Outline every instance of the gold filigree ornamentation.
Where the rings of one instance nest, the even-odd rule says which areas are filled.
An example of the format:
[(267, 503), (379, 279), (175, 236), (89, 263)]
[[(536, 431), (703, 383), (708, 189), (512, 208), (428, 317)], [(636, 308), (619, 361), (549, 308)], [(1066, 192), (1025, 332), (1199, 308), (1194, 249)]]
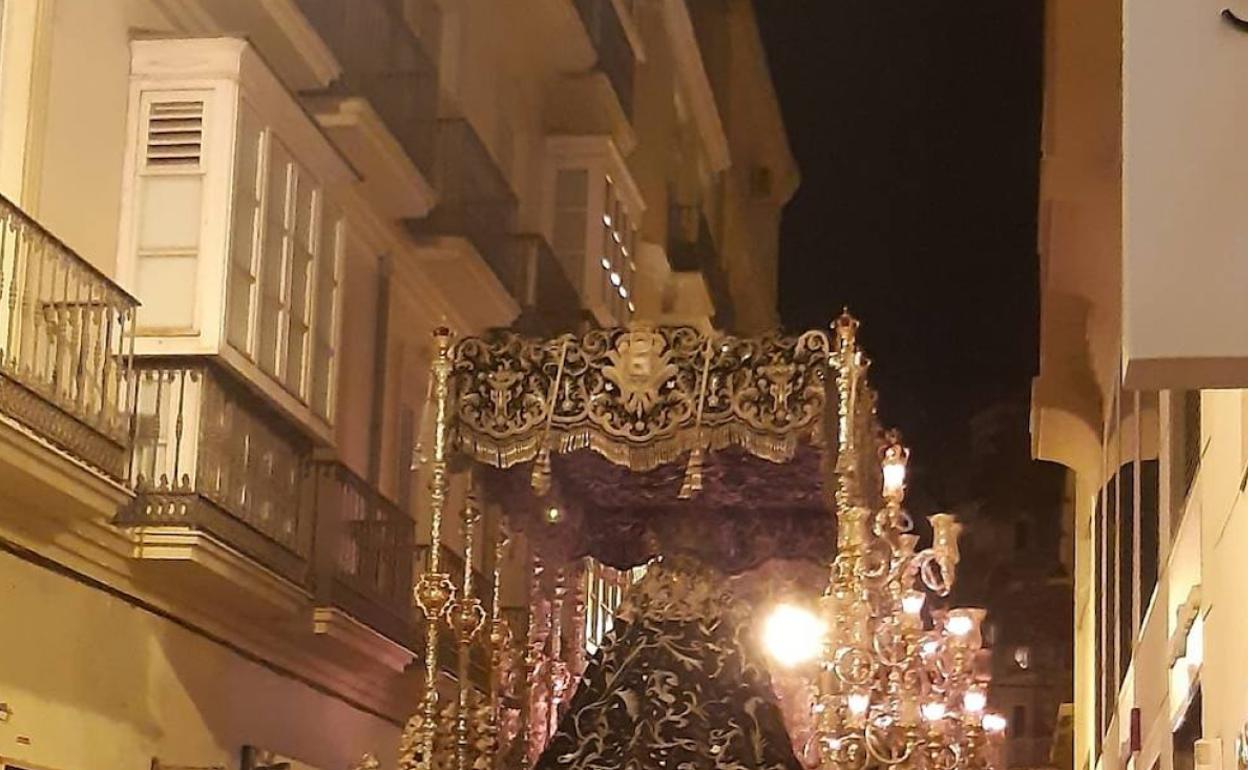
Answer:
[(740, 338), (724, 336), (707, 337), (696, 329), (679, 327), (595, 330), (582, 337), (539, 341), (507, 333), (491, 339), (466, 338), (455, 347), (457, 405), (455, 435), (457, 447), (483, 463), (503, 468), (536, 459), (544, 447), (560, 453), (588, 448), (621, 465), (640, 472), (674, 460), (697, 447), (708, 451), (736, 445), (759, 457), (778, 462), (790, 460), (800, 442), (824, 443), (825, 382), (829, 372), (830, 343), (826, 333), (816, 330), (797, 337)]

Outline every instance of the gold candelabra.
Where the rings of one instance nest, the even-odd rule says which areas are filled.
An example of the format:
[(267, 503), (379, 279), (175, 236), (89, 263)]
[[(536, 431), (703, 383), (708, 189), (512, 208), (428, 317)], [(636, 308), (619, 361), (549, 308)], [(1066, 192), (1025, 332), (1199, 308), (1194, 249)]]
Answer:
[(862, 468), (857, 467), (852, 418), (867, 363), (855, 345), (856, 322), (845, 314), (836, 323), (838, 345), (831, 362), (839, 374), (840, 413), (837, 504), (838, 551), (820, 608), (827, 630), (821, 662), (820, 695), (814, 707), (816, 748), (822, 767), (828, 770), (865, 770), (869, 768), (906, 768), (916, 770), (985, 770), (992, 765), (995, 738), (1005, 726), (999, 715), (985, 713), (987, 699), (980, 626), (986, 611), (976, 608), (930, 609), (928, 595), (947, 596), (953, 586), (959, 559), (958, 538), (961, 526), (951, 514), (931, 515), (932, 545), (919, 551), (913, 520), (903, 507), (908, 452), (895, 431), (887, 434), (880, 461), (882, 506), (873, 512), (863, 492)]

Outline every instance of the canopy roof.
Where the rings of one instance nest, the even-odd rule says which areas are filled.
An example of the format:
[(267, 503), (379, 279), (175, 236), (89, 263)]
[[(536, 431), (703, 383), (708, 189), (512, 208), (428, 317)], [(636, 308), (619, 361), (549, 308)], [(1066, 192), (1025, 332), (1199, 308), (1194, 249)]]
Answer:
[(837, 323), (835, 338), (819, 330), (792, 337), (737, 338), (681, 327), (597, 329), (582, 336), (537, 340), (506, 333), (462, 340), (453, 348), (449, 445), (455, 454), (481, 465), (489, 496), (504, 505), (512, 526), (525, 531), (548, 555), (572, 558), (588, 554), (619, 568), (642, 564), (654, 553), (654, 530), (694, 524), (709, 555), (730, 572), (747, 569), (770, 558), (831, 559), (835, 549), (833, 512), (837, 497), (879, 485), (861, 482), (879, 472), (874, 397), (865, 382), (866, 363), (854, 345), (855, 321), (844, 315)]

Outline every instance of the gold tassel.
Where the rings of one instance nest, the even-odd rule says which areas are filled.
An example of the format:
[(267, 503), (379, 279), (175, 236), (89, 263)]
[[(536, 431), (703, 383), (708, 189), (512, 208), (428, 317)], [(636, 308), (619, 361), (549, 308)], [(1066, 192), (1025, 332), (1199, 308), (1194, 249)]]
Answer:
[(695, 493), (703, 490), (703, 451), (701, 447), (696, 447), (691, 450), (683, 483), (678, 496), (682, 500), (691, 499)]
[(533, 469), (531, 477), (531, 486), (538, 497), (543, 497), (549, 494), (551, 489), (551, 469), (550, 448), (544, 445), (539, 451), (534, 461)]

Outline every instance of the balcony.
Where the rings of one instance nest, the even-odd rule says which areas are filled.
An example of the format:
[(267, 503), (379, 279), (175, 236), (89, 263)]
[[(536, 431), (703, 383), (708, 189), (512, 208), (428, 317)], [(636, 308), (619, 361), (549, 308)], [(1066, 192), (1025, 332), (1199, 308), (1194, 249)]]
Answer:
[(714, 327), (721, 329), (731, 329), (734, 320), (728, 279), (706, 218), (699, 206), (673, 205), (669, 207), (667, 255), (673, 272), (698, 272), (704, 277), (715, 306)]
[(479, 328), (509, 325), (521, 310), (513, 291), (516, 287), (512, 234), (518, 203), (504, 174), (470, 123), (462, 118), (438, 121), (433, 183), (438, 193), (438, 203), (426, 218), (406, 220), (407, 228), (420, 244), (424, 270), (429, 281), (445, 288), (449, 295), (474, 295), (481, 300), (472, 306), (462, 308), (472, 326)]
[(597, 68), (604, 73), (610, 83), (625, 114), (631, 116), (632, 110), (635, 72), (637, 57), (623, 22), (612, 0), (574, 0), (574, 5), (597, 54)]
[(415, 549), (415, 522), (406, 512), (341, 463), (318, 461), (313, 464), (310, 480), (317, 522), (316, 593), (318, 606), (336, 607), (409, 649), (414, 649), (414, 618), (411, 595)]
[(499, 278), (521, 305), (521, 316), (516, 325), (527, 333), (550, 335), (575, 331), (587, 315), (581, 308), (578, 294), (565, 269), (545, 239), (541, 235), (524, 234), (513, 236), (511, 263)]
[(9, 201), (0, 196), (0, 412), (63, 451), (117, 480), (124, 479), (130, 443), (132, 352), (137, 301)]
[(298, 6), (341, 64), (343, 71), (341, 79), (333, 88), (347, 96), (364, 96), (422, 174), (429, 175), (434, 165), (439, 92), (436, 65), (436, 22), (428, 19), (421, 26), (430, 35), (418, 37), (405, 15), (402, 2), (394, 0), (295, 0)]
[(136, 425), (131, 473), (136, 493), (135, 503), (118, 516), (119, 525), (136, 528), (140, 557), (201, 559), (199, 534), (208, 534), (216, 544), (246, 555), (257, 564), (299, 588), (309, 585), (315, 510), (301, 491), (304, 474), (311, 457), (311, 445), (257, 396), (201, 358), (176, 360), (144, 359), (137, 364)]

